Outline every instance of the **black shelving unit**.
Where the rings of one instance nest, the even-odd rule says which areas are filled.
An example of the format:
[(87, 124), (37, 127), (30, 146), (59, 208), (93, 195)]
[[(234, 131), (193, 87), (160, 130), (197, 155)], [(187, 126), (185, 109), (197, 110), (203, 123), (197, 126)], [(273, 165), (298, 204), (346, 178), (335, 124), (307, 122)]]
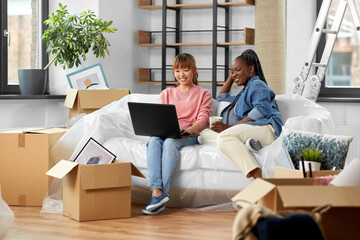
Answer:
[[(224, 81), (218, 82), (217, 79), (217, 74), (219, 70), (224, 71), (224, 80), (226, 80), (229, 74), (230, 56), (230, 45), (254, 45), (254, 29), (244, 28), (246, 29), (230, 29), (230, 7), (248, 5), (255, 5), (254, 0), (245, 0), (245, 2), (230, 2), (230, 0), (220, 3), (216, 0), (212, 0), (212, 3), (204, 4), (182, 4), (182, 0), (176, 0), (176, 4), (168, 5), (167, 0), (163, 0), (161, 5), (151, 5), (151, 0), (138, 0), (138, 7), (148, 9), (162, 9), (162, 31), (138, 31), (138, 46), (150, 46), (161, 47), (161, 80), (156, 82), (151, 81), (151, 69), (138, 69), (138, 83), (161, 83), (161, 90), (165, 89), (169, 85), (174, 85), (175, 81), (168, 81), (166, 78), (166, 73), (173, 66), (166, 63), (167, 49), (171, 48), (175, 49), (175, 56), (181, 53), (180, 48), (182, 46), (210, 46), (212, 49), (212, 61), (211, 68), (203, 68), (212, 71), (212, 80), (209, 82), (199, 82), (202, 83), (212, 84), (212, 95), (214, 98), (217, 94), (217, 86), (223, 85)], [(189, 8), (212, 8), (212, 30), (182, 30), (181, 25), (182, 22), (180, 10)], [(211, 43), (181, 43), (181, 34), (189, 32), (212, 32), (212, 39)], [(230, 43), (230, 31), (244, 31), (244, 42), (240, 43)], [(173, 27), (167, 26), (167, 19), (168, 11), (175, 11), (175, 26)], [(224, 15), (225, 17), (224, 26), (218, 26), (218, 10), (222, 10), (226, 13)], [(218, 58), (217, 54), (218, 48), (224, 49), (224, 63), (220, 65), (217, 62)], [(151, 43), (151, 34), (158, 34), (161, 33), (162, 39), (160, 44)], [(225, 43), (218, 43), (218, 32), (224, 32), (225, 38)], [(175, 43), (168, 43), (167, 38), (168, 34), (175, 34)], [(153, 68), (153, 70), (159, 70), (159, 68)]]
[[(170, 30), (175, 31), (175, 43), (180, 43), (181, 17), (180, 13), (180, 9), (176, 8), (168, 8), (167, 5), (167, 0), (163, 0), (162, 7), (162, 46), (161, 44), (162, 52), (162, 63), (161, 84), (161, 89), (164, 90), (168, 84), (167, 85), (166, 74), (166, 70), (167, 66), (166, 63), (167, 49), (168, 47), (175, 48), (175, 56), (176, 56), (181, 53), (180, 52), (180, 46), (167, 46), (167, 29), (172, 29)], [(167, 24), (167, 9), (175, 11), (175, 15), (176, 19), (175, 23), (176, 27), (168, 27)], [(176, 0), (176, 4), (181, 4), (181, 0)]]
[[(228, 76), (229, 72), (229, 61), (230, 63), (229, 56), (229, 46), (227, 45), (222, 46), (217, 44), (218, 28), (219, 27), (224, 29), (225, 31), (225, 42), (229, 42), (230, 40), (230, 11), (228, 6), (225, 6), (219, 7), (224, 9), (225, 13), (225, 26), (219, 26), (218, 23), (218, 9), (217, 0), (213, 0), (213, 4), (212, 8), (213, 14), (213, 28), (212, 51), (212, 95), (214, 99), (217, 94), (217, 88), (218, 84), (217, 77), (217, 73), (218, 67), (223, 67), (224, 69), (224, 80), (226, 80)], [(218, 47), (220, 47), (224, 48), (224, 54), (225, 58), (224, 61), (224, 65), (220, 66), (217, 63), (217, 51)], [(229, 2), (229, 0), (225, 0), (225, 2)]]

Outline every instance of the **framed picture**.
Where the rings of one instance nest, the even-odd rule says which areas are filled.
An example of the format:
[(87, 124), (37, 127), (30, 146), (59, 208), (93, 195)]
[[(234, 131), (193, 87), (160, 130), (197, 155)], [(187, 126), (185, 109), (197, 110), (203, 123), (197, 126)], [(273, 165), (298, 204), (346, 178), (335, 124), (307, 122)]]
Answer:
[(103, 146), (94, 139), (90, 138), (81, 150), (74, 160), (74, 162), (85, 165), (90, 164), (109, 164), (113, 162), (115, 160), (116, 156)]
[(79, 70), (69, 74), (67, 74), (67, 78), (70, 86), (72, 88), (81, 90), (86, 89), (95, 85), (102, 86), (109, 88), (108, 84), (106, 80), (104, 72), (100, 63), (96, 64), (88, 67), (84, 69)]

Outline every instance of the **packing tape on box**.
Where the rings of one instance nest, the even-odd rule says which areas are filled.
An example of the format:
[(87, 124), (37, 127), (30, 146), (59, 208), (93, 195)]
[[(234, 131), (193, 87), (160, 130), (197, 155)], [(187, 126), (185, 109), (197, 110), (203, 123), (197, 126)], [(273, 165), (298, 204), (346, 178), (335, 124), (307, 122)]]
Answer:
[(20, 148), (24, 148), (25, 146), (25, 134), (18, 134), (18, 147)]
[(26, 195), (24, 194), (21, 195), (20, 194), (18, 199), (19, 203), (18, 201), (19, 205), (26, 205)]

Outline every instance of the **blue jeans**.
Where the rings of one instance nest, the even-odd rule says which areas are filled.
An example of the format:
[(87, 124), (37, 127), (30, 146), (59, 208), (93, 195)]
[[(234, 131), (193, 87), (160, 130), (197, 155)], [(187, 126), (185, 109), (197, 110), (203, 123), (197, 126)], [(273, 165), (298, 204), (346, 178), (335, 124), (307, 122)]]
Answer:
[(185, 146), (198, 144), (197, 137), (191, 137), (179, 139), (175, 139), (171, 138), (164, 139), (157, 137), (150, 137), (150, 138), (147, 144), (147, 164), (151, 190), (155, 188), (163, 189), (162, 190), (164, 194), (169, 195), (170, 191), (170, 186), (173, 175), (177, 167), (179, 161), (180, 155), (180, 149)]

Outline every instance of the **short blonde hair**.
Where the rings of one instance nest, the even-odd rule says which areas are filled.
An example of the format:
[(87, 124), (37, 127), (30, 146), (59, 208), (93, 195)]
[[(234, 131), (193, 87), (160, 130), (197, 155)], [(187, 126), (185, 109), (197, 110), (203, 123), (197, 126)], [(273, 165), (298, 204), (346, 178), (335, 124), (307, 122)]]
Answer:
[(180, 69), (187, 68), (191, 69), (193, 73), (193, 77), (192, 82), (196, 85), (198, 85), (198, 75), (195, 58), (190, 54), (186, 53), (182, 53), (182, 54), (177, 55), (174, 61), (173, 66), (173, 75), (175, 71), (175, 69)]

